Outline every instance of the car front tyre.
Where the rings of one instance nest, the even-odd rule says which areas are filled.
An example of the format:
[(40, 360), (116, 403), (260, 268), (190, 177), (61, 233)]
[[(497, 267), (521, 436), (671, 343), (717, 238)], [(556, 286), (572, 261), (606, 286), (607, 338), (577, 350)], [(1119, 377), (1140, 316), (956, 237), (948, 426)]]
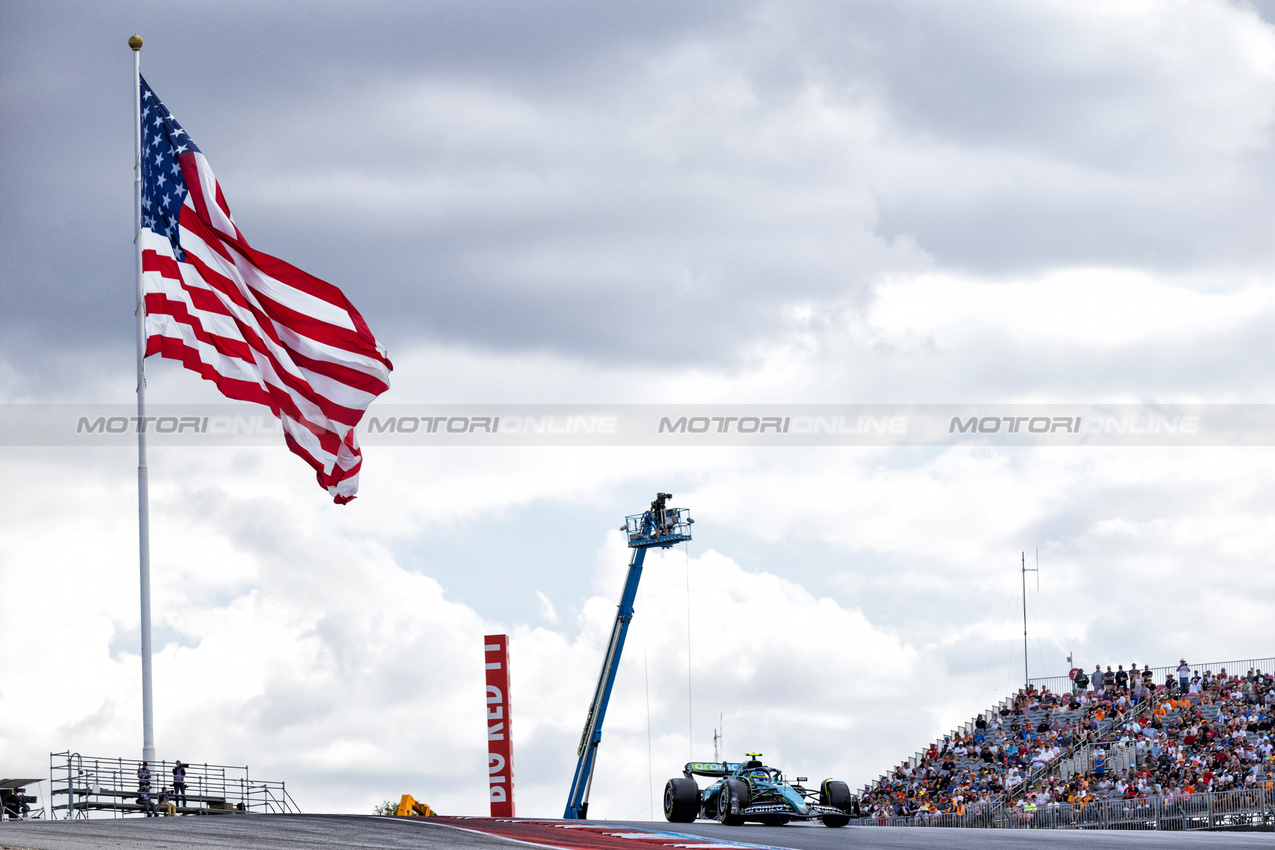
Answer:
[(821, 786), (820, 799), (820, 804), (840, 809), (848, 814), (842, 815), (823, 815), (820, 819), (826, 827), (844, 827), (850, 822), (850, 814), (854, 805), (854, 799), (847, 784), (841, 781), (833, 780), (825, 780)]
[(732, 813), (732, 808), (742, 809), (748, 805), (748, 786), (739, 780), (729, 779), (724, 783), (718, 798), (718, 821), (724, 825), (731, 826), (738, 826), (744, 824), (744, 818), (737, 814)]

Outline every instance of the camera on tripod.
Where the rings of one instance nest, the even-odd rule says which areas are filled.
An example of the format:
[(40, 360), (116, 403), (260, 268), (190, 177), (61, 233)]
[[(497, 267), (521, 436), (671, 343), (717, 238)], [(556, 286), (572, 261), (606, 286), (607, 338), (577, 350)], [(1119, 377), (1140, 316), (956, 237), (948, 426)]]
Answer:
[(42, 781), (38, 779), (6, 779), (0, 781), (0, 811), (9, 818), (26, 820), (31, 817), (31, 805), (37, 802), (37, 797), (26, 793), (25, 785)]

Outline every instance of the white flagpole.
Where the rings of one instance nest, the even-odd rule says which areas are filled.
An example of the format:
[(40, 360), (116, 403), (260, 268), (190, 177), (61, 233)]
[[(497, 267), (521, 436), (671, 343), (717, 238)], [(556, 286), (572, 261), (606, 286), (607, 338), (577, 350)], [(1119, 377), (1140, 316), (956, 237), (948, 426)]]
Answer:
[(134, 54), (135, 145), (134, 182), (136, 297), (136, 352), (138, 415), (138, 477), (141, 657), (142, 664), (143, 760), (152, 764), (155, 759), (152, 694), (152, 651), (151, 628), (148, 474), (145, 407), (145, 308), (142, 275), (142, 247), (140, 242), (142, 181), (141, 152), (140, 52), (143, 42), (139, 36), (133, 34), (128, 43)]

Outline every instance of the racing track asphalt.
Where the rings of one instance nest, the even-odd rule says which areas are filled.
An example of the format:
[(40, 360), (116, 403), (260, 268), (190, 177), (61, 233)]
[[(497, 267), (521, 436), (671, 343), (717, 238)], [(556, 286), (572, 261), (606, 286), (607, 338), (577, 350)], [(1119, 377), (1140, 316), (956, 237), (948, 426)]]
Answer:
[(494, 820), (483, 818), (400, 819), (334, 815), (249, 815), (236, 816), (0, 823), (0, 848), (30, 848), (34, 850), (86, 850), (100, 848), (138, 848), (142, 850), (296, 850), (303, 848), (383, 848), (393, 850), (404, 848), (473, 848), (477, 850), (509, 850), (530, 845), (577, 850), (635, 850), (757, 848), (773, 850), (815, 850), (851, 848), (905, 850), (972, 850), (1029, 847), (1052, 850), (1129, 847), (1133, 848), (1275, 850), (1275, 833), (1206, 833), (980, 830), (921, 828), (851, 827), (833, 830), (817, 825), (723, 827), (716, 824), (671, 825), (647, 822)]

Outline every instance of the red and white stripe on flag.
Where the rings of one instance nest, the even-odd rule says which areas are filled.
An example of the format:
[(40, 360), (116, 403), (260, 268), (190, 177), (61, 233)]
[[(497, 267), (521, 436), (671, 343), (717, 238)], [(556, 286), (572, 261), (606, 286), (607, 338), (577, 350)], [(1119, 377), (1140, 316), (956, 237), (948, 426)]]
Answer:
[[(220, 188), (203, 154), (176, 144), (168, 150), (177, 167), (168, 182), (178, 190), (171, 197), (182, 205), (177, 216), (177, 246), (157, 216), (144, 214), (141, 238), (147, 353), (177, 360), (215, 384), (226, 397), (267, 405), (281, 421), (287, 446), (315, 469), (319, 483), (342, 505), (355, 497), (362, 457), (354, 432), (368, 405), (388, 387), (392, 364), (357, 310), (337, 287), (249, 246), (233, 220)], [(152, 181), (164, 178), (148, 166), (144, 203), (167, 201)], [(185, 134), (151, 95), (170, 131)], [(155, 131), (155, 143), (165, 144), (162, 127)]]

